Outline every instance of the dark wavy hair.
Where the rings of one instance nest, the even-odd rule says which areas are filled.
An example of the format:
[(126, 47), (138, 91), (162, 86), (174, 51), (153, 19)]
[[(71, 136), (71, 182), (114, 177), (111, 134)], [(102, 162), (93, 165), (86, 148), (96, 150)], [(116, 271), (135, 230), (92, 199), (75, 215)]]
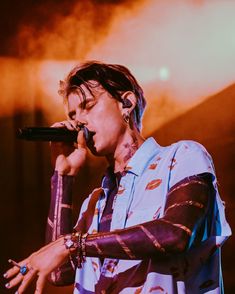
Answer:
[(97, 87), (90, 81), (95, 81), (105, 89), (113, 98), (119, 100), (117, 101), (123, 102), (121, 96), (124, 92), (128, 91), (132, 91), (135, 95), (137, 99), (137, 103), (134, 109), (131, 114), (132, 120), (139, 132), (141, 128), (142, 116), (146, 105), (146, 101), (144, 97), (143, 91), (135, 78), (127, 68), (121, 65), (113, 64), (108, 64), (96, 61), (90, 61), (81, 64), (73, 68), (68, 75), (64, 81), (60, 81), (60, 85), (59, 94), (63, 96), (66, 100), (69, 95), (73, 92), (79, 90), (82, 94), (84, 101), (84, 105), (86, 100), (85, 94), (80, 85), (85, 85), (92, 95), (92, 88)]

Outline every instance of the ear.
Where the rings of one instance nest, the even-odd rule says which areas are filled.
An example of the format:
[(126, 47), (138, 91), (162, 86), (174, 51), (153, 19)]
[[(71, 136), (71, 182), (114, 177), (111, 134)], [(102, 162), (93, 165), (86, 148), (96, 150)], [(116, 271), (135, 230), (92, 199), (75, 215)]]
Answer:
[(127, 112), (127, 110), (130, 114), (135, 107), (137, 102), (137, 101), (136, 97), (133, 92), (129, 91), (126, 92), (121, 95), (121, 97), (123, 102), (122, 103), (122, 112)]

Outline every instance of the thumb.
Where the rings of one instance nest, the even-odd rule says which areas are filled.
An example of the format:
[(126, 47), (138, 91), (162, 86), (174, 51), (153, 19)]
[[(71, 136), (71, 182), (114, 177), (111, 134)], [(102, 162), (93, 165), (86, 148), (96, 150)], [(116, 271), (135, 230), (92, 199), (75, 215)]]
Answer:
[(82, 148), (86, 148), (86, 144), (85, 135), (83, 130), (80, 130), (78, 133), (77, 139), (77, 143), (78, 147)]

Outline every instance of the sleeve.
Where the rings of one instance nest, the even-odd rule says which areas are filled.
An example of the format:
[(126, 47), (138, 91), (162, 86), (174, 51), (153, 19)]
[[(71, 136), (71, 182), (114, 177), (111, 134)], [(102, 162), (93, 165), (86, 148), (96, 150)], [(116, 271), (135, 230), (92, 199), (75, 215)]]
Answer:
[(185, 252), (189, 248), (194, 232), (203, 220), (208, 210), (208, 205), (214, 196), (214, 189), (211, 180), (211, 175), (207, 173), (203, 173), (185, 178), (171, 188), (167, 195), (167, 200), (164, 214), (162, 218), (144, 223), (135, 226), (120, 230), (116, 230), (111, 232), (88, 235), (86, 242), (86, 251), (88, 256), (99, 257), (105, 257), (123, 259), (132, 259), (161, 258), (173, 254)]
[(210, 204), (212, 210), (208, 219), (210, 220), (210, 224), (207, 229), (208, 233), (208, 238), (210, 235), (221, 236), (225, 238), (231, 235), (231, 229), (226, 219), (225, 212), (225, 204), (222, 200), (219, 193), (217, 179), (213, 162), (211, 155), (207, 151), (204, 146), (194, 141), (180, 141), (173, 157), (172, 158), (170, 167), (169, 190), (173, 186), (178, 183), (183, 179), (195, 175), (200, 174), (207, 173), (211, 175), (211, 179), (214, 189), (215, 194), (214, 198), (214, 202)]
[[(57, 171), (55, 171), (51, 179), (51, 199), (48, 217), (46, 231), (46, 243), (54, 241), (60, 236), (66, 234), (71, 233), (73, 229), (72, 212), (72, 190), (74, 179), (72, 176), (63, 175), (59, 175)], [(74, 282), (74, 278), (75, 272), (71, 266), (70, 261), (68, 261), (60, 267), (53, 271), (48, 278), (49, 282), (57, 286), (68, 285), (72, 284)]]

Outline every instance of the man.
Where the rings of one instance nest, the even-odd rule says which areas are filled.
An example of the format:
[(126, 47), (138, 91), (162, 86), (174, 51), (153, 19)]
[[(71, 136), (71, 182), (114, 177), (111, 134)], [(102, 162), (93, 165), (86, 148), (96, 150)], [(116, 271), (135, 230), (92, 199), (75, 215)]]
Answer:
[[(55, 172), (52, 178), (52, 196), (47, 229), (47, 245), (24, 260), (16, 264), (4, 276), (11, 279), (7, 285), (8, 289), (19, 284), (18, 292), (22, 293), (34, 277), (38, 275), (36, 293), (41, 293), (47, 278), (56, 285), (64, 285), (73, 283), (76, 268), (74, 293), (221, 293), (223, 289), (220, 267), (220, 247), (231, 232), (224, 215), (224, 207), (218, 193), (212, 159), (203, 146), (193, 141), (181, 141), (166, 147), (159, 146), (153, 138), (144, 139), (140, 133), (142, 115), (146, 104), (141, 88), (128, 69), (122, 66), (93, 62), (88, 62), (73, 69), (61, 84), (60, 93), (64, 96), (68, 117), (67, 121), (56, 123), (53, 127), (65, 127), (71, 130), (78, 129), (77, 144), (53, 143), (52, 150)], [(72, 181), (86, 161), (87, 147), (94, 155), (106, 157), (109, 165), (100, 187), (94, 190), (83, 203), (78, 221), (72, 234)]]

